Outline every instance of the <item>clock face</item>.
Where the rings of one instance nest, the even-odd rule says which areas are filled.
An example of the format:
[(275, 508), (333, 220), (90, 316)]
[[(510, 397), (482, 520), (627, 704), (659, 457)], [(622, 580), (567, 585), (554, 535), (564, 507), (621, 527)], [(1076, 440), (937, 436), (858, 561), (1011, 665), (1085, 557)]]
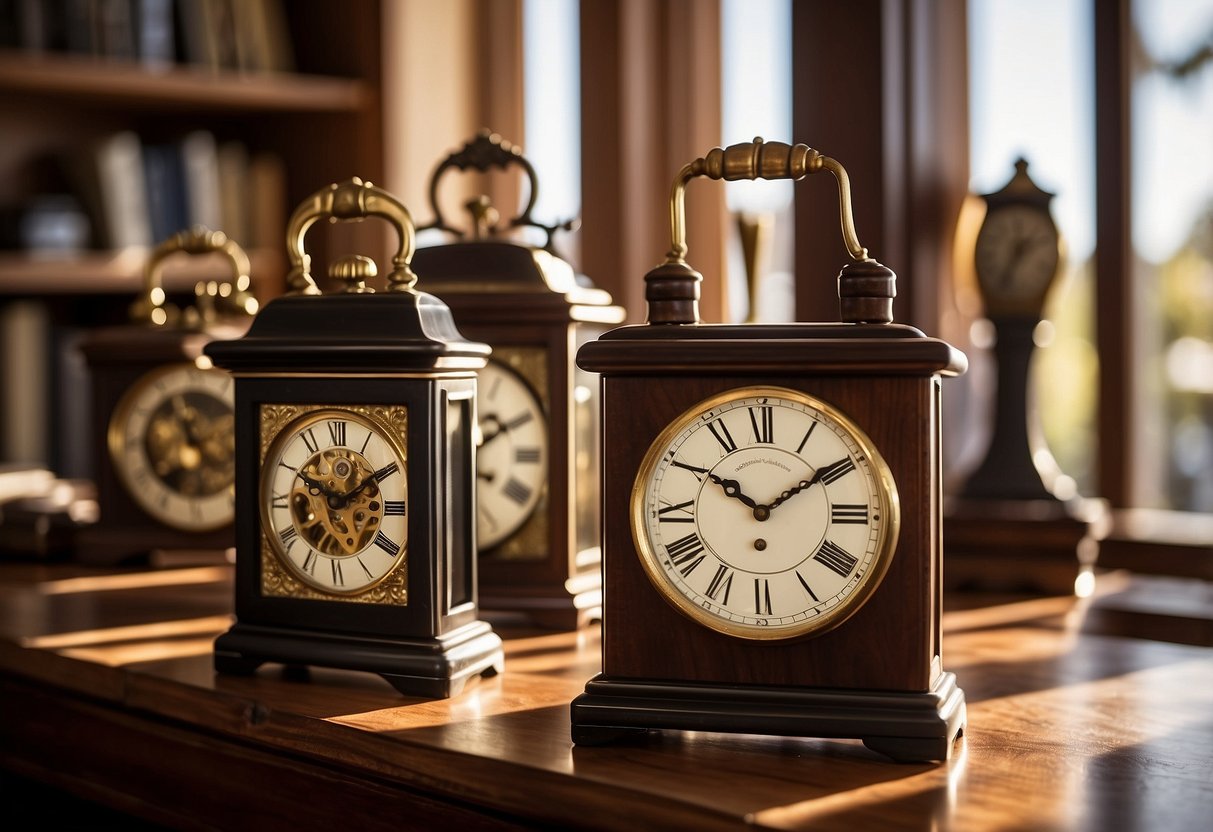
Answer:
[(174, 529), (193, 532), (214, 530), (232, 523), (234, 516), (234, 424), (232, 379), (224, 370), (202, 369), (193, 364), (179, 364), (155, 370), (144, 375), (127, 391), (114, 410), (107, 432), (111, 463), (132, 500), (154, 519)]
[(407, 558), (407, 470), (403, 439), (368, 415), (339, 408), (325, 408), (309, 412), (285, 425), (270, 444), (262, 466), (260, 504), (263, 533), (273, 551), (294, 577), (320, 592), (339, 595), (363, 592), (381, 581)]
[(1013, 204), (991, 210), (984, 221), (975, 245), (975, 263), (978, 277), (985, 295), (991, 299), (1042, 299), (1055, 275), (1059, 261), (1058, 232), (1046, 208), (1024, 204)]
[(757, 639), (789, 638), (834, 627), (858, 609), (876, 588), (891, 561), (899, 530), (899, 500), (890, 470), (864, 433), (842, 413), (816, 398), (788, 389), (750, 386), (702, 401), (670, 424), (647, 451), (631, 495), (633, 535), (646, 572), (659, 591), (680, 610), (702, 624), (729, 635)]
[(530, 387), (517, 372), (491, 359), (480, 373), (477, 389), (477, 404), (479, 435), (476, 466), (477, 484), (477, 524), (478, 546), (481, 550), (491, 549), (518, 531), (535, 510), (543, 493), (548, 463), (548, 438), (547, 421), (540, 402)]

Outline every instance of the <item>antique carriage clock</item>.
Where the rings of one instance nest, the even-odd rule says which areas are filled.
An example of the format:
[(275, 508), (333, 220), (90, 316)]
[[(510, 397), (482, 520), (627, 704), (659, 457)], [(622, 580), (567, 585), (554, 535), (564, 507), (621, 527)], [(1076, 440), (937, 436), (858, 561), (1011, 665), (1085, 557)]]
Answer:
[[(477, 521), (480, 605), (485, 610), (522, 613), (539, 625), (571, 629), (601, 614), (597, 381), (575, 365), (576, 348), (623, 320), (626, 313), (553, 251), (552, 235), (560, 226), (543, 226), (530, 218), (539, 191), (535, 170), (519, 149), (494, 134), (482, 132), (436, 167), (430, 182), (430, 199), (435, 218), (430, 226), (458, 236), (457, 242), (419, 249), (413, 263), (425, 283), (449, 305), (461, 331), (492, 346), (493, 352), (478, 385)], [(472, 222), (466, 232), (449, 226), (437, 201), (439, 179), (450, 170), (506, 168), (516, 164), (529, 177), (529, 202), (517, 217), (501, 224), (486, 196), (468, 202)], [(539, 248), (507, 239), (508, 230), (530, 226), (546, 231), (546, 244)]]
[(974, 259), (978, 288), (994, 334), (995, 398), (992, 435), (984, 458), (969, 476), (959, 494), (946, 503), (948, 586), (956, 588), (1027, 590), (1071, 594), (1080, 575), (1091, 570), (1097, 548), (1093, 533), (1102, 515), (1102, 502), (1057, 496), (1040, 471), (1057, 467), (1044, 445), (1034, 400), (1030, 393), (1030, 368), (1046, 298), (1059, 272), (1060, 234), (1049, 210), (1053, 195), (1039, 188), (1029, 175), (1027, 160), (1018, 159), (1012, 179), (999, 191), (981, 196), (988, 207), (974, 245)]
[[(80, 533), (77, 559), (93, 562), (113, 562), (159, 550), (222, 550), (233, 546), (233, 437), (232, 382), (227, 373), (213, 368), (201, 350), (211, 339), (237, 336), (244, 331), (257, 305), (250, 293), (249, 260), (244, 251), (224, 234), (200, 226), (180, 232), (155, 247), (144, 268), (145, 292), (131, 309), (132, 325), (99, 329), (82, 346), (93, 385), (95, 473), (100, 520)], [(195, 306), (179, 310), (166, 302), (160, 275), (165, 261), (175, 254), (203, 255), (218, 252), (231, 264), (231, 280), (198, 283)]]
[[(940, 633), (940, 378), (964, 372), (965, 356), (947, 344), (892, 321), (893, 272), (868, 257), (853, 231), (848, 178), (840, 164), (808, 147), (759, 140), (709, 152), (685, 167), (674, 181), (671, 199), (672, 247), (665, 261), (646, 275), (648, 324), (616, 328), (579, 350), (578, 363), (602, 377), (604, 488), (604, 599), (602, 671), (572, 704), (572, 736), (575, 743), (598, 744), (647, 728), (853, 738), (897, 760), (944, 760), (965, 721), (964, 694), (941, 664)], [(843, 234), (852, 258), (838, 276), (842, 323), (705, 325), (698, 318), (699, 275), (685, 261), (683, 192), (690, 179), (796, 179), (825, 169), (838, 179)]]
[[(288, 294), (267, 304), (242, 339), (209, 344), (205, 352), (235, 376), (236, 438), (236, 623), (214, 644), (217, 671), (249, 674), (265, 661), (375, 672), (404, 694), (438, 698), (458, 694), (469, 678), (502, 670), (501, 639), (477, 616), (473, 475), (476, 374), (489, 352), (488, 346), (463, 339), (443, 302), (414, 288), (417, 276), (409, 269), (415, 233), (408, 210), (391, 194), (355, 178), (319, 191), (295, 209), (288, 226)], [(312, 279), (303, 236), (318, 219), (359, 220), (373, 216), (388, 220), (400, 236), (384, 292), (364, 285), (376, 272), (373, 260), (355, 254), (332, 263), (329, 276), (345, 285), (338, 293), (321, 294)]]

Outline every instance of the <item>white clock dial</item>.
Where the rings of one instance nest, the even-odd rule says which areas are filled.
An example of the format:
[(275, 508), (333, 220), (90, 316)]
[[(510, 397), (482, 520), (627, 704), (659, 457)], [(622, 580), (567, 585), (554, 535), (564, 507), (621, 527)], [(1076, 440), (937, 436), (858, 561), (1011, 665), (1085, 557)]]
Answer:
[(271, 547), (296, 578), (325, 593), (346, 594), (362, 592), (378, 583), (405, 559), (407, 548), (407, 475), (405, 447), (386, 427), (357, 412), (334, 408), (309, 412), (285, 426), (268, 449), (261, 474), (261, 527)]
[(548, 440), (547, 421), (540, 402), (525, 381), (515, 371), (491, 359), (480, 373), (477, 388), (477, 405), (479, 432), (476, 467), (477, 481), (477, 524), (478, 548), (488, 550), (510, 537), (524, 524), (538, 505), (545, 485), (548, 460)]
[(160, 368), (141, 377), (125, 394), (115, 409), (108, 430), (108, 443), (112, 465), (133, 501), (151, 516), (169, 527), (190, 532), (208, 531), (232, 524), (234, 517), (234, 426), (232, 378), (224, 370), (202, 369), (191, 363)]
[(864, 433), (843, 414), (823, 402), (790, 389), (750, 387), (709, 399), (677, 418), (652, 445), (642, 465), (633, 494), (633, 534), (647, 573), (661, 593), (685, 613), (720, 632), (747, 638), (789, 638), (835, 626), (859, 608), (883, 578), (895, 547), (899, 526), (899, 501), (890, 470)]
[(1030, 205), (1016, 204), (990, 210), (979, 233), (975, 249), (975, 263), (979, 280), (986, 293), (994, 299), (1032, 299), (1043, 295), (1054, 278), (1059, 262), (1059, 235), (1047, 210)]

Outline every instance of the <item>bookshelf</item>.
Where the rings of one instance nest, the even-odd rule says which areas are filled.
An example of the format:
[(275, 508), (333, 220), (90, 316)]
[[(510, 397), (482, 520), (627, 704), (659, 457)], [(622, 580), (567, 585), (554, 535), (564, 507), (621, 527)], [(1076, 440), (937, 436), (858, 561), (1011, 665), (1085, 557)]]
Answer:
[[(112, 219), (99, 216), (114, 205), (81, 188), (75, 166), (94, 164), (98, 147), (116, 136), (128, 137), (140, 148), (172, 147), (191, 136), (248, 163), (227, 173), (224, 207), (239, 206), (240, 234), (215, 221), (205, 223), (227, 232), (251, 254), (254, 289), (263, 301), (281, 292), (285, 270), (283, 235), (290, 210), (318, 187), (356, 175), (377, 182), (383, 178), (380, 0), (288, 0), (173, 0), (129, 2), (131, 11), (156, 6), (173, 14), (171, 56), (151, 63), (136, 51), (28, 43), (20, 16), (28, 8), (52, 9), (65, 0), (0, 4), (0, 15), (17, 14), (13, 21), (0, 20), (0, 206), (6, 229), (15, 229), (37, 199), (66, 192), (88, 220), (88, 242), (55, 252), (28, 252), (25, 237), (5, 231), (0, 261), (0, 339), (9, 354), (0, 365), (0, 462), (42, 463), (64, 476), (88, 476), (85, 454), (72, 452), (75, 463), (62, 458), (75, 441), (60, 434), (70, 428), (63, 414), (80, 404), (63, 400), (65, 386), (57, 370), (72, 358), (55, 353), (91, 327), (125, 322), (128, 304), (141, 289), (146, 246), (116, 244)], [(225, 55), (223, 38), (230, 30), (198, 32), (217, 13), (230, 28), (257, 6), (278, 13), (278, 34), (257, 33), (274, 61), (250, 58), (239, 36)], [(332, 249), (377, 243), (375, 230), (319, 228), (308, 237), (309, 250), (322, 264)], [(165, 269), (166, 290), (186, 294), (209, 267), (188, 261)], [(42, 425), (42, 436), (22, 437), (20, 425)], [(149, 218), (156, 214), (146, 183), (141, 189)], [(35, 389), (17, 389), (31, 377), (40, 382)], [(147, 219), (149, 245), (168, 235), (151, 234)], [(122, 9), (123, 0), (112, 0), (102, 6)], [(40, 367), (33, 373), (24, 365), (31, 360)]]

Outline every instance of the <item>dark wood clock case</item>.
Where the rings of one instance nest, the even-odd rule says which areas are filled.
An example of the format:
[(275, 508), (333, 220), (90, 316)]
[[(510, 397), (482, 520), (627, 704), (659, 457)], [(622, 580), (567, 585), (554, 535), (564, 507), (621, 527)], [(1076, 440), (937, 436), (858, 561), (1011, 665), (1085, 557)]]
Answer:
[[(553, 251), (552, 232), (571, 224), (547, 227), (530, 219), (538, 189), (534, 169), (516, 147), (484, 131), (438, 166), (431, 181), (432, 226), (459, 236), (455, 242), (419, 249), (412, 262), (427, 287), (448, 304), (462, 333), (491, 345), (495, 359), (510, 362), (537, 394), (549, 420), (546, 495), (520, 530), (493, 548), (482, 549), (479, 564), (480, 605), (486, 611), (516, 613), (541, 626), (571, 629), (601, 616), (597, 379), (575, 365), (576, 349), (624, 319), (624, 311)], [(444, 220), (436, 196), (439, 177), (451, 170), (503, 168), (521, 166), (530, 178), (530, 201), (515, 219), (493, 226), (486, 198), (470, 203), (473, 222), (470, 233), (454, 229)], [(544, 248), (510, 240), (505, 232), (520, 227), (536, 227), (548, 234)]]
[[(251, 296), (248, 258), (243, 251), (223, 234), (200, 226), (180, 232), (162, 243), (150, 254), (145, 271), (145, 291), (131, 308), (132, 324), (98, 328), (80, 346), (87, 363), (92, 394), (92, 434), (90, 442), (94, 458), (94, 481), (99, 510), (98, 521), (77, 531), (71, 558), (80, 562), (103, 565), (145, 558), (155, 550), (220, 552), (233, 546), (233, 526), (229, 524), (216, 530), (195, 532), (169, 528), (137, 506), (114, 469), (108, 449), (110, 420), (124, 394), (149, 371), (171, 365), (196, 363), (211, 340), (238, 337), (246, 330), (249, 320), (243, 305)], [(180, 311), (164, 303), (159, 272), (165, 259), (177, 252), (192, 255), (220, 252), (230, 258), (233, 269), (225, 315), (217, 317), (196, 307)]]
[[(963, 693), (941, 663), (941, 523), (940, 378), (965, 371), (965, 357), (946, 343), (892, 322), (893, 273), (871, 259), (849, 264), (838, 278), (845, 324), (701, 325), (697, 307), (700, 276), (673, 256), (646, 277), (649, 324), (615, 329), (579, 350), (578, 364), (601, 375), (604, 425), (604, 623), (602, 672), (572, 704), (573, 740), (594, 745), (653, 728), (862, 739), (867, 746), (899, 760), (945, 760), (965, 718)], [(833, 404), (861, 426), (888, 462), (901, 496), (901, 533), (889, 570), (872, 596), (855, 614), (828, 632), (783, 642), (738, 639), (699, 625), (663, 600), (643, 571), (630, 528), (629, 499), (642, 458), (662, 429), (681, 413), (712, 394), (747, 385), (772, 385), (800, 390)]]
[[(503, 666), (501, 640), (478, 614), (474, 541), (473, 441), (475, 374), (489, 353), (489, 346), (464, 339), (440, 299), (412, 288), (414, 282), (399, 220), (402, 241), (386, 291), (366, 293), (356, 269), (345, 293), (319, 295), (308, 276), (291, 275), (296, 292), (268, 303), (242, 339), (209, 344), (207, 351), (217, 365), (231, 370), (236, 379), (237, 519), (236, 624), (215, 643), (215, 668), (220, 672), (249, 674), (264, 662), (321, 666), (377, 673), (403, 694), (436, 698), (456, 695), (473, 676), (498, 674)], [(407, 408), (407, 602), (373, 603), (326, 599), (306, 592), (299, 597), (271, 596), (262, 592), (259, 410), (270, 403), (387, 405)], [(334, 188), (324, 212), (345, 220), (379, 212), (366, 208), (376, 189), (355, 179)]]

